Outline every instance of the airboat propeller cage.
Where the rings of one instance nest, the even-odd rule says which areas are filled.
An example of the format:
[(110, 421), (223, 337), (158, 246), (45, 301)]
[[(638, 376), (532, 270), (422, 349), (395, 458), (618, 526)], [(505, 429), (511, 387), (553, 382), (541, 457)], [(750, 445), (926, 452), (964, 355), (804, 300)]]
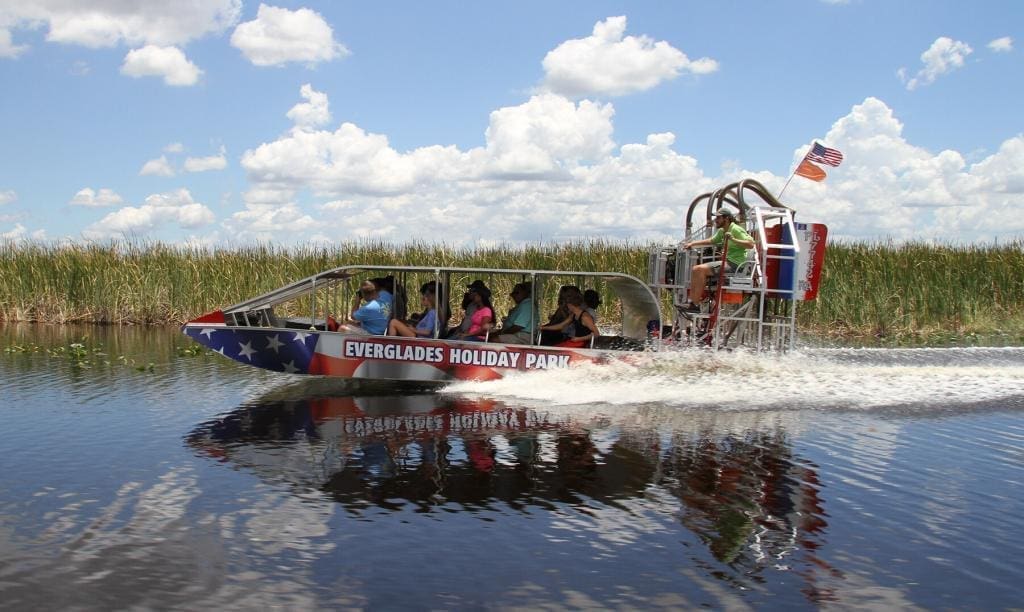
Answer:
[(731, 183), (720, 189), (697, 196), (688, 207), (686, 215), (685, 229), (687, 236), (693, 233), (693, 215), (700, 203), (706, 201), (705, 213), (705, 220), (707, 224), (711, 224), (714, 213), (719, 210), (727, 203), (738, 209), (740, 218), (747, 218), (747, 211), (752, 207), (745, 201), (744, 192), (752, 191), (771, 207), (789, 210), (794, 217), (796, 212), (781, 203), (759, 182), (753, 179), (745, 179), (738, 182)]
[[(692, 200), (686, 211), (683, 242), (675, 248), (658, 248), (651, 251), (649, 261), (649, 284), (661, 294), (669, 292), (675, 312), (670, 336), (715, 348), (745, 346), (759, 350), (766, 348), (786, 349), (795, 346), (796, 302), (815, 299), (824, 255), (827, 228), (820, 224), (795, 223), (793, 210), (783, 204), (758, 181), (748, 178), (700, 195)], [(740, 239), (729, 227), (725, 228), (717, 252), (709, 239), (718, 234), (713, 219), (722, 210), (737, 210), (734, 222), (745, 229), (753, 240), (753, 248), (744, 246), (745, 260), (739, 263), (735, 246), (728, 249), (729, 241)], [(698, 306), (699, 297), (704, 297), (706, 306)], [(711, 283), (710, 291), (702, 284), (705, 280)], [(698, 220), (702, 210), (703, 222)]]

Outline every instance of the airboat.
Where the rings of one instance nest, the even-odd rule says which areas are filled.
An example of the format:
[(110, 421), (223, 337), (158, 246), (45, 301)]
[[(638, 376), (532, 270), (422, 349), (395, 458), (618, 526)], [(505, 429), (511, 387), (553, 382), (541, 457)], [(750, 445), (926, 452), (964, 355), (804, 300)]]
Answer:
[[(684, 240), (675, 246), (651, 248), (646, 280), (617, 271), (526, 270), (415, 265), (406, 266), (346, 265), (323, 271), (264, 294), (195, 318), (182, 326), (183, 333), (208, 349), (247, 365), (290, 374), (441, 385), (456, 380), (493, 380), (513, 373), (568, 368), (583, 363), (605, 363), (615, 360), (632, 360), (644, 353), (699, 347), (715, 350), (787, 351), (796, 343), (796, 303), (816, 299), (828, 229), (819, 223), (796, 223), (793, 210), (783, 205), (758, 182), (750, 178), (696, 197), (685, 211)], [(336, 324), (363, 280), (373, 277), (390, 277), (397, 299), (408, 289), (432, 281), (438, 289), (437, 312), (450, 312), (451, 300), (478, 279), (493, 289), (497, 298), (517, 283), (530, 282), (532, 313), (555, 307), (559, 287), (568, 285), (595, 290), (604, 298), (596, 335), (583, 347), (547, 346), (536, 322), (529, 343), (474, 342), (448, 337), (448, 316), (438, 316), (429, 336), (370, 335)], [(755, 247), (747, 251), (747, 260), (732, 272), (721, 271), (706, 288), (698, 313), (685, 308), (693, 266), (725, 258), (724, 248), (685, 249), (683, 244), (712, 237), (714, 212), (726, 206), (738, 211), (737, 220), (755, 240)], [(396, 299), (391, 316), (406, 318), (407, 301)]]

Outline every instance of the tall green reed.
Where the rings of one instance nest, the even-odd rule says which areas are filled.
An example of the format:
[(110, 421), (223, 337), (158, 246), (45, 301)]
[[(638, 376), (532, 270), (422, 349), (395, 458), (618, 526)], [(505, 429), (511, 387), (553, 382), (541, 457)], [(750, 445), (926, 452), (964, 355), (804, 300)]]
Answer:
[[(30, 243), (0, 243), (0, 319), (67, 323), (162, 324), (179, 323), (207, 311), (229, 305), (325, 269), (347, 264), (456, 266), (461, 267), (625, 272), (646, 280), (648, 245), (597, 241), (515, 247), (462, 248), (417, 242), (397, 246), (383, 241), (359, 241), (329, 247), (309, 245), (288, 248), (265, 244), (219, 249), (148, 243), (49, 245)], [(1024, 331), (1024, 244), (1016, 242), (1003, 245), (954, 245), (867, 243), (832, 244), (828, 247), (818, 300), (799, 305), (798, 316), (801, 327), (825, 333), (891, 335), (944, 330), (954, 332)], [(504, 297), (515, 280), (495, 278), (494, 295)], [(558, 287), (546, 287), (544, 303), (551, 301)]]

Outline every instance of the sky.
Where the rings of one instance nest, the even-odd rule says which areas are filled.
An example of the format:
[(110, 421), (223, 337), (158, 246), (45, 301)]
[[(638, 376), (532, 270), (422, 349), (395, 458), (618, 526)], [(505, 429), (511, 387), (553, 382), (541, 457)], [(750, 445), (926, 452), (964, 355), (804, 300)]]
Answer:
[(124, 0), (0, 0), (0, 239), (49, 243), (127, 240), (226, 247), (257, 242), (292, 246), (366, 240), (481, 246), (591, 240), (665, 241), (681, 239), (687, 206), (698, 195), (749, 176), (779, 194), (813, 141), (841, 151), (845, 159), (820, 182), (794, 177), (781, 197), (801, 221), (824, 222), (835, 240), (993, 244), (1024, 239), (1024, 3), (1014, 0), (971, 3), (954, 0), (840, 0), (625, 2), (587, 1), (492, 3), (440, 2), (289, 2)]

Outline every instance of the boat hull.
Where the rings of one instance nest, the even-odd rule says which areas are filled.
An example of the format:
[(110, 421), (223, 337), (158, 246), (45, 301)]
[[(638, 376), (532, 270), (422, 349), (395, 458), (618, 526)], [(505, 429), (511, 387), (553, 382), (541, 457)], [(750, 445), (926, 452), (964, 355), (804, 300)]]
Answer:
[(317, 375), (358, 379), (407, 381), (425, 383), (442, 383), (460, 380), (490, 380), (502, 378), (510, 373), (569, 368), (579, 363), (604, 361), (612, 357), (609, 351), (411, 338), (392, 336), (373, 336), (326, 331), (273, 328), (238, 327), (194, 322), (181, 327), (185, 335), (213, 351), (247, 365), (280, 372), (303, 375)]

